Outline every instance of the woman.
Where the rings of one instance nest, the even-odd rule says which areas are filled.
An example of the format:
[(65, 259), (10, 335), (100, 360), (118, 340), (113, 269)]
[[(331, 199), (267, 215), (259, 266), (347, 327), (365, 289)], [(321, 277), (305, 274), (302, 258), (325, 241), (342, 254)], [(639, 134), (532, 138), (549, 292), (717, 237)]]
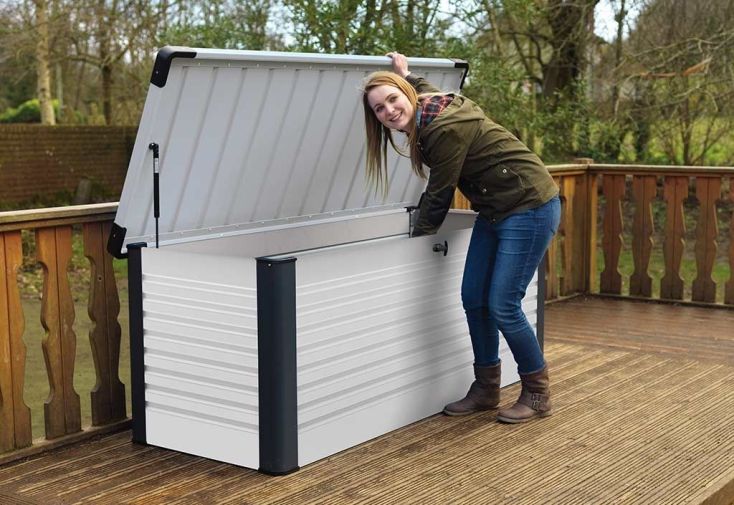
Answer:
[(386, 152), (388, 141), (394, 146), (391, 130), (399, 130), (407, 134), (410, 160), (415, 173), (426, 179), (423, 162), (430, 167), (427, 186), (421, 201), (412, 236), (435, 233), (445, 219), (457, 186), (478, 213), (467, 254), (461, 293), (473, 348), (475, 380), (464, 398), (446, 405), (444, 414), (463, 415), (498, 407), (500, 382), (499, 331), (503, 333), (517, 363), (522, 385), (520, 397), (512, 407), (498, 410), (497, 419), (504, 422), (518, 423), (552, 414), (547, 366), (533, 330), (521, 309), (521, 300), (561, 219), (558, 189), (541, 160), (507, 130), (491, 121), (475, 103), (460, 95), (441, 93), (424, 79), (410, 73), (405, 55), (389, 52), (394, 72), (376, 72), (367, 77), (362, 93), (367, 133), (367, 176), (378, 188), (387, 189)]

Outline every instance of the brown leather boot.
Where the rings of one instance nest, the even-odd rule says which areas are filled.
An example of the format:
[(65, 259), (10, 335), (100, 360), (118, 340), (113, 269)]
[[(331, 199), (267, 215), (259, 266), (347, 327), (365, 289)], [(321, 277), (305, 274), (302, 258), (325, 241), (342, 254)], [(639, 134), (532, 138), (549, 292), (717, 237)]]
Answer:
[(475, 380), (471, 385), (467, 394), (464, 398), (446, 405), (443, 411), (445, 415), (456, 416), (466, 415), (479, 411), (497, 408), (500, 396), (501, 362), (495, 365), (484, 367), (474, 366)]
[(552, 414), (552, 408), (550, 400), (550, 393), (548, 371), (547, 366), (537, 372), (529, 374), (520, 374), (522, 385), (521, 393), (518, 400), (512, 407), (498, 410), (497, 420), (506, 423), (521, 423), (529, 421), (535, 418), (548, 416)]

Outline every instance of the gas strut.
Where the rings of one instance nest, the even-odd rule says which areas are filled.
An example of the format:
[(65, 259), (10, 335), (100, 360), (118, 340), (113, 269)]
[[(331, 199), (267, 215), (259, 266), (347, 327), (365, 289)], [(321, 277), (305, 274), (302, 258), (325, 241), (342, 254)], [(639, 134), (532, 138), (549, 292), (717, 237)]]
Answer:
[(156, 248), (159, 248), (159, 226), (160, 208), (159, 185), (159, 145), (156, 143), (150, 143), (148, 147), (153, 151), (153, 187), (154, 207), (155, 229), (155, 240)]

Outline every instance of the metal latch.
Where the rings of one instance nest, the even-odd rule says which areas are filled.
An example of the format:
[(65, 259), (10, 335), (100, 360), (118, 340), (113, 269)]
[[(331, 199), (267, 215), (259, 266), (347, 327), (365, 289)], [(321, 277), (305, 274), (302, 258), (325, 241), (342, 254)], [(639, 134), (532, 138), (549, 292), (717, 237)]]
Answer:
[(441, 243), (435, 244), (433, 246), (433, 251), (436, 252), (441, 252), (445, 253), (442, 255), (446, 256), (448, 252), (448, 245), (447, 241), (444, 241), (444, 244), (439, 244)]
[(405, 208), (409, 214), (409, 237), (413, 237), (413, 231), (418, 219), (419, 215), (419, 206), (409, 206)]

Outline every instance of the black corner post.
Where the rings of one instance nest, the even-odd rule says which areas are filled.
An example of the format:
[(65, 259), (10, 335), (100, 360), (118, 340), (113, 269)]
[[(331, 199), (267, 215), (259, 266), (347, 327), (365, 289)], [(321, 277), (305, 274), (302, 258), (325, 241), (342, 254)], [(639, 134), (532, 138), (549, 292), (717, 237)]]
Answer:
[(296, 293), (295, 286), (296, 258), (291, 257), (281, 259), (257, 258), (258, 355), (259, 413), (259, 471), (271, 475), (284, 475), (298, 470), (297, 396), (296, 355)]
[(146, 247), (146, 243), (136, 243), (127, 245), (128, 253), (128, 270), (130, 349), (131, 383), (132, 423), (132, 442), (147, 444), (146, 427), (145, 404), (144, 354), (142, 285), (142, 271), (141, 248)]
[(539, 344), (542, 350), (544, 351), (544, 312), (546, 292), (546, 266), (549, 260), (547, 253), (546, 253), (539, 265), (537, 273), (538, 275), (537, 303), (536, 316), (536, 333)]

